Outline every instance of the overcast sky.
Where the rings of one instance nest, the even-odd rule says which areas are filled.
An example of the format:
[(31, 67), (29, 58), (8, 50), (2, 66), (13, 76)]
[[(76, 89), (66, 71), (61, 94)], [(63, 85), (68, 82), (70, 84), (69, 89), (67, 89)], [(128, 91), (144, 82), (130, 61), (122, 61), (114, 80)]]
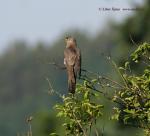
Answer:
[(48, 42), (52, 42), (66, 30), (73, 28), (77, 28), (90, 31), (90, 32), (95, 33), (99, 30), (103, 28), (104, 24), (107, 24), (108, 19), (120, 20), (133, 13), (130, 11), (123, 12), (103, 11), (99, 11), (99, 8), (113, 8), (111, 7), (120, 8), (127, 8), (131, 7), (136, 3), (141, 4), (143, 0), (86, 0), (32, 0), (0, 0), (0, 52), (7, 47), (11, 45), (7, 44), (17, 39), (23, 39), (29, 42), (34, 43), (40, 40)]

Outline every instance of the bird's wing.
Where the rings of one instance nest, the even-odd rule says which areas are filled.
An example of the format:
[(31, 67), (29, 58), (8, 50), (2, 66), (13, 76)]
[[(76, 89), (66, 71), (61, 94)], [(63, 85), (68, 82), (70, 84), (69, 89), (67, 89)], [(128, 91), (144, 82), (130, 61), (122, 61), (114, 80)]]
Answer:
[(64, 52), (64, 64), (66, 65), (70, 65), (71, 66), (75, 64), (76, 58), (77, 56), (75, 52), (68, 49), (65, 49)]
[(76, 59), (76, 53), (75, 52), (71, 50), (66, 48), (64, 51), (64, 64), (66, 65), (68, 76), (68, 88), (69, 92), (74, 93), (75, 92), (76, 80), (75, 74), (74, 71), (74, 67)]
[(78, 73), (80, 77), (81, 71), (81, 53), (79, 49), (77, 49), (76, 55), (77, 55), (74, 69), (77, 76)]

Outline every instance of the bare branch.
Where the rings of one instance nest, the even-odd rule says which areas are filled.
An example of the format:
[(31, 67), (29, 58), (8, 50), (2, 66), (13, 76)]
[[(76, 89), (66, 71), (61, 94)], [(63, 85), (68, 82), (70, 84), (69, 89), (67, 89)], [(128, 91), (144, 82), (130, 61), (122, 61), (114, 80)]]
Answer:
[(50, 78), (46, 78), (46, 79), (48, 83), (49, 87), (48, 95), (49, 93), (50, 95), (54, 93), (57, 95), (61, 98), (63, 97), (58, 91), (54, 90), (52, 85), (49, 79)]
[(66, 68), (66, 67), (56, 63), (57, 62), (50, 62), (46, 64), (53, 65), (58, 69), (65, 70)]
[(133, 40), (131, 33), (129, 36), (130, 36), (130, 39), (135, 46), (138, 47), (137, 43)]

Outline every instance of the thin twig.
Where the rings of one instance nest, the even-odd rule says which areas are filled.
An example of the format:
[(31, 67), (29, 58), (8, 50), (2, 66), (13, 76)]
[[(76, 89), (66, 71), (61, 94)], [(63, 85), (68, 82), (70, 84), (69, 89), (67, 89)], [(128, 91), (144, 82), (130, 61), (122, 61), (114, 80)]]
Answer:
[(130, 39), (135, 46), (136, 44), (136, 47), (138, 47), (137, 43), (134, 41), (130, 33), (129, 37), (130, 35)]
[(126, 87), (111, 79), (105, 76), (103, 76), (101, 77), (119, 86), (122, 88), (126, 88)]
[(30, 136), (32, 136), (32, 126), (30, 122), (29, 124), (29, 132)]
[[(101, 76), (100, 74), (92, 72), (92, 71), (87, 70), (83, 69), (85, 72), (92, 74), (98, 78), (99, 79), (105, 79), (121, 87), (122, 88), (126, 89), (126, 87), (113, 80), (108, 77), (104, 76)], [(113, 85), (113, 87), (114, 87), (114, 86)]]
[(83, 133), (84, 136), (87, 136), (85, 131), (81, 124), (76, 117), (73, 111), (73, 115), (81, 129), (82, 129)]
[(54, 62), (49, 62), (46, 64), (53, 65), (58, 69), (65, 70), (66, 68), (66, 67), (61, 65)]
[(95, 130), (96, 136), (100, 136), (99, 135), (97, 128), (95, 126)]
[(126, 87), (127, 89), (128, 87), (128, 85), (126, 80), (123, 76), (119, 69), (118, 68), (118, 67), (115, 62), (111, 60), (110, 62), (111, 62), (118, 73), (122, 79)]
[(52, 85), (49, 79), (50, 78), (46, 78), (47, 81), (49, 86), (50, 94), (54, 93), (61, 98), (63, 97), (58, 91), (54, 90)]

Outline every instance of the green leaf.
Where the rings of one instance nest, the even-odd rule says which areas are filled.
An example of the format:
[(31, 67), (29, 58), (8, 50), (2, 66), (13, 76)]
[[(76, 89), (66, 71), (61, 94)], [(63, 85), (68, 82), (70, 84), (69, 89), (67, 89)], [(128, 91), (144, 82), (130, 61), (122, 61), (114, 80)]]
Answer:
[(122, 67), (119, 67), (119, 70), (126, 70)]
[(114, 120), (119, 120), (119, 114), (115, 114), (111, 116), (111, 119)]
[(64, 116), (64, 112), (61, 111), (57, 113), (59, 114), (56, 115), (56, 117), (60, 117)]
[(130, 120), (130, 116), (125, 116), (123, 120), (126, 125), (128, 121), (129, 118)]
[(127, 69), (129, 65), (129, 62), (127, 62), (129, 61), (125, 62), (125, 68)]
[(98, 80), (96, 79), (91, 80), (92, 83), (97, 83)]
[(126, 109), (123, 111), (130, 114), (135, 114), (135, 109), (130, 109), (132, 110)]
[(50, 136), (59, 136), (59, 135), (55, 133), (51, 133)]
[(84, 99), (88, 99), (89, 97), (89, 91), (86, 91), (84, 95)]

